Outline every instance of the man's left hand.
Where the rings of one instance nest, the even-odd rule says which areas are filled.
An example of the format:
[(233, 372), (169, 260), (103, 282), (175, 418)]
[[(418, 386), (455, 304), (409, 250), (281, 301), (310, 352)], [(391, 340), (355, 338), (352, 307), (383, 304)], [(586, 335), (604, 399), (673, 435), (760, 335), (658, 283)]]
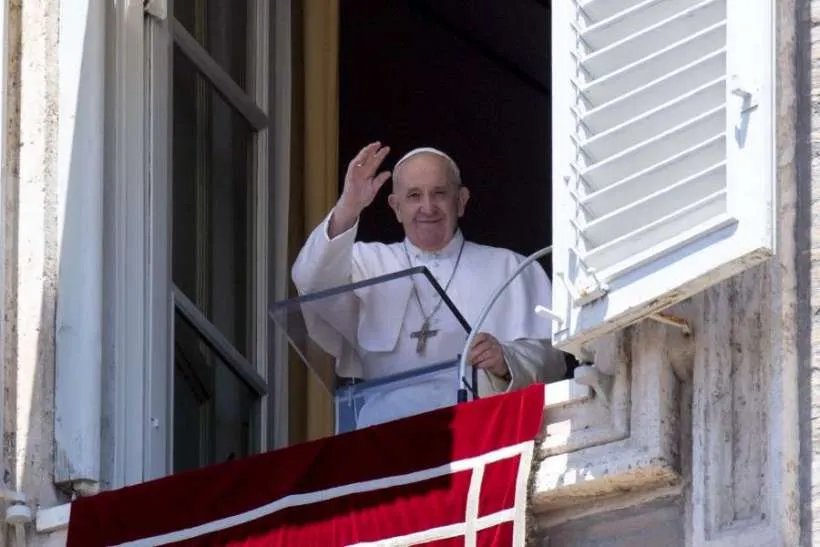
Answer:
[(475, 337), (471, 348), (468, 354), (468, 361), (471, 365), (490, 372), (500, 378), (505, 377), (509, 371), (508, 365), (505, 360), (501, 344), (495, 337), (485, 332), (480, 332)]

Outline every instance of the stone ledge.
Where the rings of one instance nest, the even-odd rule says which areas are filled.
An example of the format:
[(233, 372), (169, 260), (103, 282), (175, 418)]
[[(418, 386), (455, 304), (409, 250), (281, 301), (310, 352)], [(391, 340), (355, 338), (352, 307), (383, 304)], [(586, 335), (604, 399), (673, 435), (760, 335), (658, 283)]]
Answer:
[(541, 520), (552, 522), (571, 520), (595, 507), (605, 508), (628, 495), (668, 492), (682, 485), (679, 456), (680, 436), (680, 383), (671, 359), (674, 339), (661, 324), (644, 323), (637, 327), (621, 332), (608, 341), (609, 347), (598, 354), (614, 374), (611, 395), (604, 401), (592, 393), (567, 386), (557, 386), (547, 389), (549, 404), (545, 410), (543, 435), (537, 456), (540, 460), (533, 481), (533, 510)]
[(671, 463), (660, 459), (651, 459), (641, 463), (637, 463), (626, 471), (612, 470), (616, 472), (596, 475), (590, 470), (574, 470), (559, 477), (550, 474), (549, 469), (541, 468), (536, 477), (536, 489), (533, 502), (537, 512), (549, 512), (592, 503), (601, 504), (611, 500), (615, 500), (621, 496), (674, 486), (681, 484), (681, 476)]
[(62, 530), (67, 530), (70, 518), (71, 506), (70, 502), (69, 503), (47, 508), (42, 508), (37, 510), (35, 521), (35, 529), (38, 534), (47, 534)]

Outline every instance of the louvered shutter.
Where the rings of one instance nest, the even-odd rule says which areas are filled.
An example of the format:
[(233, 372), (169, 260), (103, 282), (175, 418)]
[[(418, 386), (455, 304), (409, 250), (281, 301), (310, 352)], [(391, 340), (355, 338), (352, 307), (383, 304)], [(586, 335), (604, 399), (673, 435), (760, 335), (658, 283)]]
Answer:
[(575, 353), (586, 342), (685, 298), (772, 255), (774, 191), (773, 48), (774, 0), (562, 0), (552, 2), (553, 163), (553, 311), (561, 318), (554, 323), (554, 345)]

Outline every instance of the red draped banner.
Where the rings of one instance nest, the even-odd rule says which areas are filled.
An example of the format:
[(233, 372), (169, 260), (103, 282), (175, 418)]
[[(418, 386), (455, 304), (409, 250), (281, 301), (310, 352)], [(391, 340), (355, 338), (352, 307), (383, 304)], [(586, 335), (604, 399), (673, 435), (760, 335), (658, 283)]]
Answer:
[(155, 545), (334, 546), (522, 546), (526, 533), (527, 486), (531, 469), (535, 438), (540, 430), (544, 405), (544, 385), (536, 385), (526, 389), (340, 435), (84, 498), (72, 503), (68, 535), (68, 546)]

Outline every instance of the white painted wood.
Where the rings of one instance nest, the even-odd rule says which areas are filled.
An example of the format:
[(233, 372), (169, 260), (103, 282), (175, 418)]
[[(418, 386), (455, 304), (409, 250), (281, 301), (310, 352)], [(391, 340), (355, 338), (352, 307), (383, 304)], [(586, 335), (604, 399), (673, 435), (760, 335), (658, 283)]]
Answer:
[(559, 3), (552, 9), (553, 119), (553, 162), (554, 310), (562, 319), (555, 322), (553, 341), (556, 346), (580, 356), (584, 344), (662, 309), (773, 255), (774, 123), (773, 119), (774, 61), (773, 1), (720, 0), (647, 2), (583, 2), (578, 0)]
[(58, 192), (58, 222), (59, 266), (56, 315), (55, 444), (54, 476), (57, 483), (87, 482), (94, 483), (100, 480), (102, 353), (104, 127), (105, 83), (105, 2), (101, 0), (79, 0), (69, 5), (60, 3), (59, 80)]
[[(150, 337), (146, 344), (150, 362), (145, 378), (147, 413), (144, 472), (146, 480), (167, 475), (171, 471), (173, 387), (173, 306), (171, 276), (171, 207), (172, 179), (171, 148), (173, 97), (170, 77), (172, 68), (173, 44), (168, 21), (148, 18), (146, 27), (147, 61), (144, 87), (147, 99), (146, 120), (146, 171), (150, 198), (147, 222), (149, 231), (147, 256), (150, 264), (149, 303), (146, 329)], [(173, 11), (173, 0), (168, 0), (168, 10)]]
[(148, 412), (145, 399), (147, 371), (150, 367), (149, 341), (152, 336), (150, 324), (147, 320), (150, 303), (150, 264), (147, 256), (149, 229), (149, 192), (145, 166), (145, 93), (144, 50), (145, 16), (140, 5), (133, 3), (118, 3), (109, 11), (108, 42), (110, 50), (107, 87), (108, 103), (106, 131), (107, 135), (107, 186), (105, 198), (105, 340), (104, 355), (108, 373), (104, 375), (103, 467), (107, 487), (115, 488), (144, 481), (145, 475), (145, 452), (148, 445)]

